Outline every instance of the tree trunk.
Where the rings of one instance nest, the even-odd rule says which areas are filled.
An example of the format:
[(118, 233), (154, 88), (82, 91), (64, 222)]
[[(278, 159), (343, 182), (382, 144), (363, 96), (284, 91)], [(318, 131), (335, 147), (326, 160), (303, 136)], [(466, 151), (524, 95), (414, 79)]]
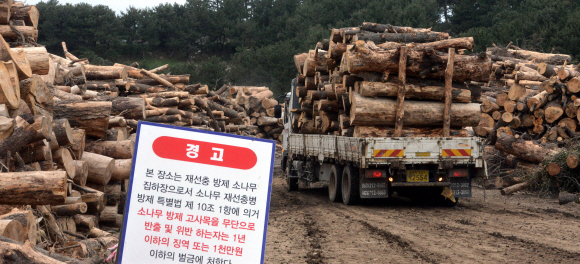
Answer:
[[(7, 43), (3, 37), (8, 37), (2, 31), (7, 29), (11, 34), (15, 34), (9, 26), (0, 25), (0, 50), (3, 50), (0, 54), (0, 60), (4, 61), (4, 64), (6, 64), (10, 61), (12, 61), (16, 70), (18, 73), (18, 79), (21, 80), (29, 78), (33, 75), (32, 74), (28, 60), (24, 51), (12, 51)], [(32, 28), (30, 27), (20, 27), (16, 26), (15, 29), (19, 30), (23, 28)]]
[(141, 70), (140, 73), (154, 80), (164, 86), (169, 87), (175, 90), (177, 90), (177, 88), (170, 82), (162, 78), (158, 75), (154, 73), (152, 73), (146, 70)]
[[(35, 29), (39, 28), (38, 27), (39, 15), (38, 9), (33, 5), (27, 5), (22, 7), (16, 6), (12, 6), (10, 9), (10, 18), (13, 20), (22, 20), (24, 21), (26, 26), (31, 26)], [(1, 24), (7, 24), (9, 23), (5, 23), (0, 23)], [(0, 11), (1, 14), (4, 11)], [(2, 21), (1, 18), (0, 21)]]
[(388, 42), (411, 43), (422, 43), (433, 42), (448, 39), (450, 34), (446, 33), (430, 32), (418, 33), (384, 33), (364, 32), (365, 31), (356, 34), (358, 40), (371, 41), (377, 44), (382, 43)]
[[(372, 97), (396, 97), (398, 86), (396, 83), (386, 82), (388, 83), (376, 82), (358, 82), (357, 84), (359, 93), (361, 96)], [(434, 86), (423, 86), (412, 84), (405, 84), (405, 97), (409, 99), (417, 99), (443, 101), (445, 100), (444, 91), (444, 87)], [(466, 103), (471, 103), (471, 91), (463, 89), (459, 89), (453, 88), (452, 93), (453, 102)]]
[(71, 145), (74, 140), (73, 135), (73, 133), (69, 123), (67, 119), (60, 119), (56, 120), (53, 120), (52, 130), (54, 131), (59, 146), (66, 146)]
[(566, 161), (567, 165), (570, 169), (573, 169), (577, 168), (580, 160), (577, 154), (569, 154)]
[(529, 188), (531, 185), (531, 181), (528, 181), (518, 184), (505, 188), (500, 191), (502, 195), (508, 195), (513, 193), (519, 191)]
[(121, 66), (103, 66), (89, 65), (85, 65), (85, 75), (87, 80), (104, 80), (127, 79), (128, 76), (126, 68)]
[(0, 215), (0, 219), (5, 220), (13, 220), (17, 221), (22, 225), (25, 235), (25, 240), (27, 240), (33, 245), (37, 245), (38, 235), (38, 225), (36, 219), (31, 210), (23, 210), (13, 209), (11, 212), (3, 215)]
[[(395, 129), (391, 127), (373, 126), (355, 126), (353, 137), (369, 138), (376, 137), (392, 137), (394, 133)], [(401, 136), (404, 137), (442, 137), (443, 128), (403, 128)], [(468, 131), (464, 129), (453, 129), (449, 132), (451, 137), (469, 137)]]
[(111, 180), (117, 181), (121, 181), (129, 179), (131, 175), (132, 165), (132, 159), (116, 159), (112, 174)]
[(497, 149), (502, 151), (513, 155), (523, 160), (535, 163), (541, 163), (544, 159), (549, 158), (556, 154), (558, 152), (557, 150), (547, 149), (541, 146), (537, 145), (531, 141), (526, 141), (522, 139), (516, 139), (515, 137), (505, 134), (500, 134), (495, 145)]
[(85, 152), (82, 158), (88, 165), (88, 174), (87, 181), (92, 183), (99, 184), (104, 186), (110, 181), (115, 163), (113, 158), (108, 157), (101, 155), (89, 152)]
[(86, 186), (86, 182), (87, 180), (89, 167), (87, 162), (85, 161), (80, 160), (76, 160), (74, 161), (75, 169), (75, 175), (73, 179), (74, 182), (82, 187)]
[(64, 168), (67, 173), (67, 174), (70, 179), (74, 179), (76, 173), (76, 169), (73, 158), (72, 157), (69, 149), (65, 147), (62, 147), (56, 151), (53, 152), (53, 161), (57, 164), (59, 168)]
[[(347, 59), (347, 69), (350, 73), (369, 72), (385, 72), (398, 73), (399, 50), (387, 50), (369, 46), (369, 45), (359, 41), (354, 49), (348, 50), (345, 55)], [(408, 76), (426, 77), (438, 79), (444, 77), (445, 67), (448, 57), (444, 55), (430, 54), (430, 51), (409, 49), (409, 52), (406, 72)], [(490, 58), (483, 53), (477, 56), (459, 55), (455, 56), (455, 70), (453, 80), (457, 82), (476, 81), (488, 82), (490, 76), (492, 63)]]
[(65, 264), (66, 262), (59, 261), (55, 259), (42, 254), (35, 251), (32, 247), (25, 245), (19, 245), (19, 244), (0, 241), (0, 260), (4, 263), (18, 263), (41, 264)]
[(0, 220), (0, 235), (19, 242), (24, 242), (26, 238), (26, 234), (22, 225), (19, 221), (15, 220)]
[[(351, 122), (351, 126), (358, 125), (364, 125), (368, 126), (377, 125), (394, 125), (395, 121), (395, 111), (396, 101), (389, 99), (382, 99), (368, 98), (355, 94), (351, 103), (352, 104), (350, 114)], [(403, 121), (406, 126), (443, 126), (443, 112), (444, 104), (437, 102), (407, 101), (404, 106), (405, 114)], [(451, 118), (451, 127), (478, 126), (481, 114), (479, 104), (473, 103), (469, 104), (452, 104), (451, 110), (454, 114)]]
[(57, 215), (60, 216), (73, 216), (77, 214), (82, 214), (87, 212), (87, 204), (83, 202), (79, 203), (71, 204), (55, 206), (51, 206), (52, 211)]
[(26, 121), (18, 115), (15, 119), (15, 123), (13, 131), (11, 136), (7, 137), (4, 141), (0, 142), (0, 158), (5, 158), (8, 152), (15, 153), (19, 151), (34, 138), (36, 134), (36, 130)]
[(54, 114), (54, 119), (66, 118), (72, 127), (79, 127), (85, 130), (86, 135), (101, 138), (106, 136), (112, 104), (111, 102), (87, 101), (83, 102), (60, 102), (55, 105)]
[(19, 105), (20, 101), (20, 90), (19, 85), (14, 85), (11, 80), (12, 79), (17, 78), (17, 76), (12, 76), (6, 67), (5, 63), (0, 63), (0, 104), (4, 104), (10, 109), (17, 109)]
[(62, 171), (33, 171), (29, 172), (23, 172), (3, 173), (0, 179), (0, 193), (3, 193), (0, 197), (0, 204), (19, 204), (23, 205), (64, 204), (66, 197), (66, 184), (67, 180), (66, 172)]
[(41, 75), (45, 75), (49, 74), (50, 67), (50, 63), (49, 54), (45, 47), (28, 47), (26, 48), (13, 48), (11, 49), (14, 53), (23, 51), (26, 56), (30, 66), (32, 74)]
[(125, 97), (119, 97), (112, 100), (111, 116), (112, 115), (116, 116), (120, 115), (127, 119), (132, 119), (141, 120), (145, 118), (145, 101), (143, 98)]

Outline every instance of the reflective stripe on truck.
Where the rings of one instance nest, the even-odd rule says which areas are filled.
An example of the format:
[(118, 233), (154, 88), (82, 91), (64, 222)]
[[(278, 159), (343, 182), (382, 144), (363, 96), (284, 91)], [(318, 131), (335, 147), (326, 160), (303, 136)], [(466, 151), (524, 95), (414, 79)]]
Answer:
[(378, 158), (383, 157), (403, 157), (404, 155), (404, 150), (402, 149), (392, 149), (390, 150), (374, 150), (374, 157)]
[(471, 156), (471, 149), (443, 149), (442, 152), (442, 156), (445, 157), (466, 157)]

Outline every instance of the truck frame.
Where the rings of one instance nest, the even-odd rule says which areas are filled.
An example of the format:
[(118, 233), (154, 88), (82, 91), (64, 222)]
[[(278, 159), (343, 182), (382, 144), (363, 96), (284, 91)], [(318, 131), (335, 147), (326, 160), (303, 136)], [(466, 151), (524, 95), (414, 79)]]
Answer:
[(476, 137), (410, 137), (364, 138), (324, 135), (299, 134), (292, 130), (291, 119), (298, 114), (301, 106), (295, 93), (296, 82), (294, 78), (291, 93), (286, 93), (283, 114), (284, 128), (282, 142), (283, 151), (282, 168), (285, 171), (288, 191), (297, 191), (299, 181), (306, 185), (311, 183), (320, 182), (328, 184), (329, 199), (334, 202), (342, 201), (346, 205), (356, 204), (360, 199), (375, 198), (387, 198), (392, 196), (419, 197), (433, 201), (446, 206), (455, 206), (459, 197), (471, 197), (472, 178), (485, 175), (485, 163), (483, 157), (484, 140)]

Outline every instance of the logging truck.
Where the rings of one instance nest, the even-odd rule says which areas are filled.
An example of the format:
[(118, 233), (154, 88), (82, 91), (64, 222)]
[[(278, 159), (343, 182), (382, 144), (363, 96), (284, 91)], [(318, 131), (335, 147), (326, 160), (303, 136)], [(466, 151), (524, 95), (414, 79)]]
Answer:
[(476, 137), (389, 137), (383, 138), (365, 137), (353, 137), (313, 134), (300, 134), (293, 130), (292, 121), (295, 115), (300, 115), (301, 107), (296, 94), (296, 80), (292, 80), (292, 91), (286, 94), (283, 108), (276, 113), (283, 118), (284, 127), (282, 141), (283, 149), (282, 168), (285, 172), (288, 191), (297, 191), (300, 182), (306, 185), (317, 182), (328, 184), (329, 199), (334, 202), (342, 202), (347, 205), (356, 204), (360, 199), (377, 198), (388, 198), (394, 196), (425, 199), (447, 206), (455, 206), (459, 197), (472, 197), (472, 179), (485, 174), (483, 154), (483, 140)]

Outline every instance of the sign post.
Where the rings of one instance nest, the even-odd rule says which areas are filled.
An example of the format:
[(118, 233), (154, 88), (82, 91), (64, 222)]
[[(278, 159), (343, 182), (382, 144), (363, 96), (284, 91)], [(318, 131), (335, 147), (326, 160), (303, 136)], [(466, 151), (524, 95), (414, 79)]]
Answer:
[(130, 186), (124, 219), (124, 226), (119, 247), (118, 263), (126, 264), (165, 263), (233, 264), (252, 263), (263, 263), (264, 256), (275, 147), (274, 141), (176, 127), (144, 122), (139, 122)]

